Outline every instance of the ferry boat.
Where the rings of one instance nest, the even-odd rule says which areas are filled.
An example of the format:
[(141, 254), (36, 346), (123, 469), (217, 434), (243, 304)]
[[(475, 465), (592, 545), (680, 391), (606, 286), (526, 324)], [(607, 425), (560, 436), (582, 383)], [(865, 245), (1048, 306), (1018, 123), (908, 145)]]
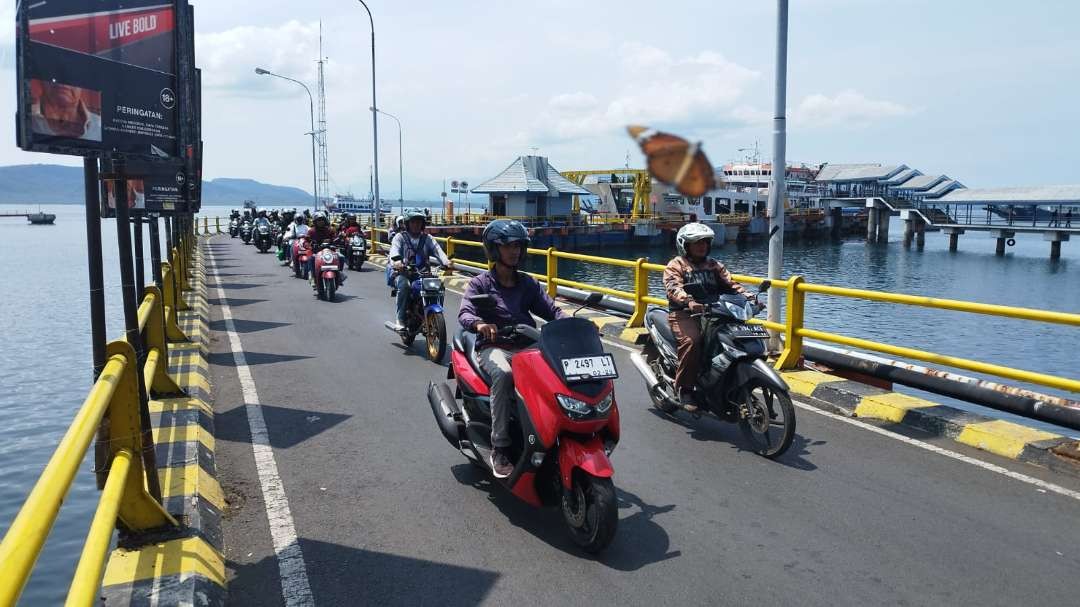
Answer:
[[(374, 212), (374, 207), (371, 199), (358, 199), (350, 194), (335, 194), (333, 198), (328, 205), (329, 211), (340, 213), (362, 213), (369, 214)], [(386, 214), (392, 213), (393, 209), (393, 205), (385, 201), (381, 201), (380, 212)]]

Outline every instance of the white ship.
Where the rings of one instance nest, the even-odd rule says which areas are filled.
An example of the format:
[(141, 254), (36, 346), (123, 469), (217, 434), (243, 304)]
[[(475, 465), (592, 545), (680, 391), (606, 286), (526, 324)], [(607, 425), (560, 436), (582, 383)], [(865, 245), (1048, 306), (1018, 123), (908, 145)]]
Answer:
[[(374, 212), (374, 207), (371, 199), (358, 199), (350, 194), (335, 194), (328, 206), (330, 212), (345, 213), (356, 213), (369, 214)], [(385, 200), (381, 202), (380, 209), (381, 213), (388, 214), (392, 212), (394, 207)]]

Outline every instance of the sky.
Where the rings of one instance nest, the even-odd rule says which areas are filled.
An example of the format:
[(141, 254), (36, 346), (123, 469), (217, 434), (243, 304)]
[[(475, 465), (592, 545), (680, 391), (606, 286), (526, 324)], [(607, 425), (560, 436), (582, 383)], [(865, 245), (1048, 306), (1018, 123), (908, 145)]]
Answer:
[[(561, 170), (641, 167), (644, 160), (623, 127), (640, 123), (702, 141), (714, 165), (742, 158), (757, 142), (764, 160), (771, 155), (776, 3), (765, 1), (488, 1), (369, 0), (375, 21), (378, 106), (402, 120), (405, 199), (437, 200), (444, 180), (463, 179), (475, 185), (497, 174), (521, 154), (539, 153)], [(787, 109), (789, 162), (901, 162), (927, 173), (944, 173), (970, 187), (1080, 183), (1077, 135), (1080, 131), (1080, 2), (1049, 0), (1023, 3), (994, 0), (792, 0), (790, 10)], [(256, 66), (307, 82), (315, 90), (319, 24), (322, 20), (327, 80), (329, 166), (333, 191), (367, 195), (372, 153), (370, 27), (362, 5), (352, 0), (196, 0), (196, 56), (204, 78), (205, 177), (239, 177), (312, 190), (308, 100), (301, 86), (253, 73)], [(80, 158), (21, 152), (14, 145), (15, 86), (12, 27), (0, 28), (0, 117), (0, 165), (35, 163), (80, 164)], [(383, 199), (398, 198), (398, 131), (393, 119), (379, 117), (379, 172)], [(14, 23), (14, 2), (0, 8), (0, 22)]]

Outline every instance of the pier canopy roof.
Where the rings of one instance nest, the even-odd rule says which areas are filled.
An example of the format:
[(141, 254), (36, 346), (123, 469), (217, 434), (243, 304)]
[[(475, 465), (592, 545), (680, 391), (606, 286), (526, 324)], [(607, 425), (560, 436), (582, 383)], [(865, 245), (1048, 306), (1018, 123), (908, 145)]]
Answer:
[(856, 164), (825, 164), (820, 170), (815, 180), (819, 182), (844, 182), (877, 181), (887, 179), (908, 168), (906, 165)]
[(922, 175), (922, 173), (916, 169), (906, 168), (892, 176), (878, 181), (883, 185), (890, 186), (896, 186), (902, 184), (913, 177)]
[(944, 175), (918, 175), (908, 180), (895, 188), (898, 190), (904, 190), (916, 192), (923, 192), (931, 189), (943, 182), (950, 179)]
[(954, 190), (932, 202), (936, 203), (961, 204), (1000, 204), (1023, 205), (1059, 205), (1080, 206), (1080, 185), (1052, 185), (1048, 186), (985, 188), (968, 188)]
[(924, 192), (926, 198), (936, 198), (944, 195), (951, 191), (964, 188), (965, 186), (961, 183), (952, 179), (946, 179), (928, 190)]
[(535, 193), (556, 196), (563, 194), (591, 195), (590, 191), (568, 180), (549, 164), (546, 157), (536, 156), (520, 156), (504, 170), (496, 176), (471, 189), (472, 193), (500, 194), (521, 193)]

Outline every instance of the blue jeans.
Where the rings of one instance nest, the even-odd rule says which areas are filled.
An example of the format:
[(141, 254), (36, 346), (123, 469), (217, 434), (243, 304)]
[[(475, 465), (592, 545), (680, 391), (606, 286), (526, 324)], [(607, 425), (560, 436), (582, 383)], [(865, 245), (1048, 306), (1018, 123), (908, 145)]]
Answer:
[(405, 324), (407, 310), (411, 293), (411, 283), (406, 275), (398, 274), (395, 279), (395, 287), (397, 291), (396, 301), (397, 319), (400, 324)]

